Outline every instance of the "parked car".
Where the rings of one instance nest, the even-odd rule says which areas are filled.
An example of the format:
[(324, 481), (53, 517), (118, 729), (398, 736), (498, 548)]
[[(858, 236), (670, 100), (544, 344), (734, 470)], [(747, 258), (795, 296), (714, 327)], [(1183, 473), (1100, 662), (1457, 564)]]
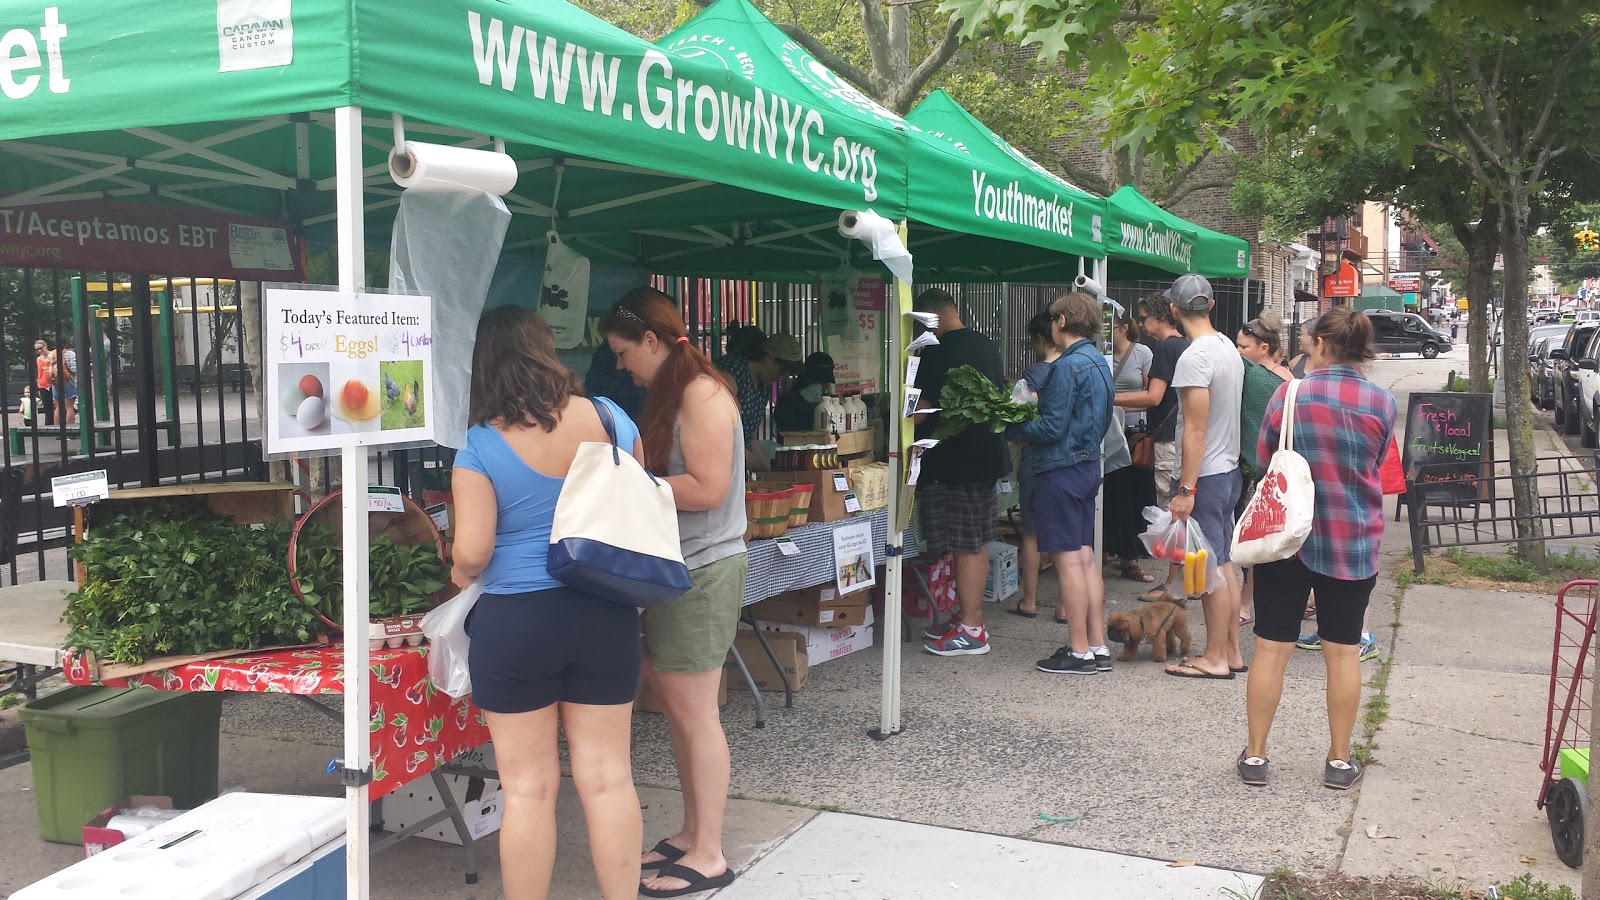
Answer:
[(1367, 315), (1371, 318), (1374, 331), (1374, 348), (1381, 353), (1400, 353), (1417, 352), (1427, 359), (1432, 359), (1453, 346), (1449, 335), (1435, 329), (1415, 313), (1404, 313), (1382, 310), (1366, 310)]
[(1581, 434), (1580, 443), (1587, 448), (1596, 448), (1600, 434), (1597, 423), (1600, 418), (1600, 358), (1600, 327), (1597, 327), (1576, 361), (1575, 371), (1579, 428)]
[(1561, 346), (1551, 350), (1549, 356), (1553, 360), (1556, 404), (1554, 414), (1556, 424), (1562, 427), (1565, 434), (1572, 435), (1578, 434), (1581, 426), (1580, 413), (1580, 394), (1577, 382), (1578, 366), (1600, 326), (1600, 322), (1571, 325)]
[(1600, 310), (1580, 310), (1575, 313), (1575, 322), (1580, 323), (1600, 323)]
[(1548, 408), (1554, 406), (1554, 389), (1553, 368), (1548, 355), (1556, 338), (1548, 336), (1535, 341), (1528, 358), (1530, 399), (1536, 408)]

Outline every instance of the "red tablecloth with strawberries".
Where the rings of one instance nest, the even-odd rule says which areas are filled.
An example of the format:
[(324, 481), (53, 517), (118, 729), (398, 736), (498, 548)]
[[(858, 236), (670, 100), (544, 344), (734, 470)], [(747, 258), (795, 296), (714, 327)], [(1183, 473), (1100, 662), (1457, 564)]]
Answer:
[[(489, 732), (482, 713), (466, 699), (455, 700), (437, 689), (428, 677), (427, 646), (374, 651), (370, 655), (371, 701), (370, 723), (374, 778), (370, 788), (371, 799), (378, 799), (463, 752), (490, 742)], [(263, 652), (195, 663), (100, 683), (116, 686), (145, 685), (170, 691), (229, 691), (249, 693), (282, 693), (308, 696), (341, 694), (345, 675), (342, 644), (324, 647)], [(69, 657), (64, 668), (67, 681), (76, 685), (93, 683), (88, 669), (77, 659)]]

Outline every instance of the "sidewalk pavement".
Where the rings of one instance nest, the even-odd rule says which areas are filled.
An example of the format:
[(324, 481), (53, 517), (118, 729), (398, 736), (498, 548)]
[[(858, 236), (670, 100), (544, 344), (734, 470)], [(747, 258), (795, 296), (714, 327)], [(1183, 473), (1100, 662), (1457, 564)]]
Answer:
[[(1051, 616), (1056, 594), (1048, 576), (1041, 588), (1041, 617), (1026, 621), (989, 606), (993, 653), (945, 660), (908, 645), (904, 661), (904, 733), (884, 743), (866, 737), (877, 721), (881, 651), (875, 648), (819, 665), (790, 710), (769, 693), (769, 726), (754, 730), (750, 695), (735, 691), (724, 717), (734, 761), (726, 852), (745, 877), (720, 897), (891, 898), (954, 896), (975, 900), (1061, 895), (1077, 886), (1105, 898), (1253, 896), (1260, 876), (1282, 867), (1312, 875), (1359, 874), (1486, 886), (1529, 870), (1548, 882), (1575, 883), (1577, 874), (1556, 863), (1542, 815), (1534, 809), (1554, 598), (1413, 585), (1393, 629), (1395, 585), (1387, 570), (1372, 598), (1372, 624), (1385, 655), (1395, 655), (1388, 688), (1389, 714), (1363, 785), (1352, 793), (1325, 790), (1320, 778), (1327, 738), (1320, 654), (1299, 650), (1291, 663), (1271, 747), (1273, 783), (1259, 791), (1239, 785), (1232, 764), (1245, 739), (1244, 680), (1193, 681), (1167, 677), (1145, 647), (1137, 660), (1095, 677), (1056, 677), (1032, 669), (1065, 638)], [(297, 793), (336, 794), (322, 770), (340, 743), (337, 727), (282, 697), (236, 695), (225, 704), (222, 786)], [(496, 841), (480, 843), (480, 885), (462, 884), (460, 849), (417, 839), (375, 858), (374, 898), (492, 898), (499, 894)], [(0, 770), (0, 845), (8, 848), (0, 895), (77, 859), (76, 848), (45, 844), (36, 837), (28, 769)], [(635, 720), (635, 760), (649, 844), (675, 830), (679, 803), (665, 722), (641, 713)], [(595, 897), (582, 820), (569, 788), (563, 788), (555, 897)], [(1402, 392), (1408, 383), (1431, 390), (1459, 360), (1375, 362), (1375, 379)], [(1109, 611), (1132, 609), (1141, 586), (1110, 575), (1107, 585)], [(1407, 533), (1391, 520), (1383, 546), (1388, 564), (1409, 558)], [(1194, 611), (1195, 650), (1203, 644), (1202, 616)]]

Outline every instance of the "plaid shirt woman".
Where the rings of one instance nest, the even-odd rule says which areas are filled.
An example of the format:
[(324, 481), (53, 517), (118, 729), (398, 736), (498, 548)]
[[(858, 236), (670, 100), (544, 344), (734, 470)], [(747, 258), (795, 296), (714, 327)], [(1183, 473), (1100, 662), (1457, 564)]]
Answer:
[[(1293, 449), (1307, 460), (1315, 487), (1313, 529), (1297, 556), (1256, 566), (1256, 650), (1247, 690), (1248, 740), (1235, 765), (1245, 785), (1265, 786), (1268, 774), (1267, 741), (1282, 692), (1284, 676), (1311, 593), (1315, 591), (1317, 624), (1327, 676), (1327, 708), (1330, 742), (1323, 773), (1325, 787), (1342, 790), (1356, 786), (1363, 770), (1351, 756), (1351, 738), (1362, 694), (1359, 649), (1367, 605), (1376, 582), (1379, 546), (1384, 528), (1381, 466), (1389, 448), (1397, 411), (1394, 397), (1365, 378), (1356, 366), (1372, 359), (1372, 327), (1365, 313), (1340, 306), (1321, 316), (1312, 328), (1309, 373), (1300, 383), (1294, 413)], [(1257, 447), (1262, 459), (1270, 459), (1283, 423), (1286, 385), (1270, 401)]]

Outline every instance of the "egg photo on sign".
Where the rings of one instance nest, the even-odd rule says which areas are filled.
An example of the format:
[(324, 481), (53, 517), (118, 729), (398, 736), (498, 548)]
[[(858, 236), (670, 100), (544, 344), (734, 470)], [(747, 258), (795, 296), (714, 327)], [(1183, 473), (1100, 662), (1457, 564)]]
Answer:
[(326, 399), (328, 415), (335, 421), (335, 432), (354, 432), (377, 431), (379, 424), (383, 394), (376, 360), (342, 360), (332, 364)]
[(327, 395), (330, 376), (329, 367), (327, 363), (284, 363), (278, 365), (277, 379), (278, 391), (279, 430), (282, 437), (293, 438), (330, 434), (331, 430), (328, 409)]

